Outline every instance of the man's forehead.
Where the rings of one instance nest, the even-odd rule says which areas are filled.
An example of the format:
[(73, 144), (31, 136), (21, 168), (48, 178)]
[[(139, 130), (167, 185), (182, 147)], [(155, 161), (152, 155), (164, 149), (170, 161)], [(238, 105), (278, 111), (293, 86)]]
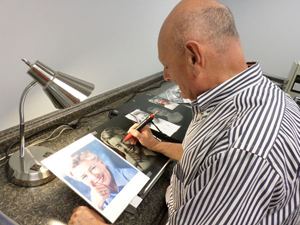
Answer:
[(169, 41), (170, 34), (167, 34), (167, 33), (162, 27), (161, 32), (158, 39), (158, 55), (160, 60), (163, 61), (165, 56), (165, 53), (169, 51), (168, 50), (170, 47), (170, 39)]

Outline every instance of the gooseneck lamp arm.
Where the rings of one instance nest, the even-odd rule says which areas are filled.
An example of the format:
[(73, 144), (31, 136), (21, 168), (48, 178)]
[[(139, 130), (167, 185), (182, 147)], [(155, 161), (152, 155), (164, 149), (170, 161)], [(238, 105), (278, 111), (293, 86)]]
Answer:
[(25, 128), (24, 111), (24, 104), (27, 94), (30, 90), (32, 88), (37, 84), (37, 81), (32, 81), (24, 90), (21, 97), (19, 105), (19, 113), (20, 123), (19, 127), (20, 131), (20, 157), (24, 158), (25, 154)]

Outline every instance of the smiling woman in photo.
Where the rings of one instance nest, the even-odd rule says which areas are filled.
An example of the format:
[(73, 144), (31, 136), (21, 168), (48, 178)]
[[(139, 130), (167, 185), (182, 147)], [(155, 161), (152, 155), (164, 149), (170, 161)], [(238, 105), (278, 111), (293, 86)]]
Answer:
[(98, 156), (93, 153), (89, 151), (81, 151), (71, 155), (71, 161), (70, 176), (74, 179), (81, 182), (89, 187), (91, 191), (90, 190), (91, 201), (98, 206), (99, 209), (103, 210), (114, 198), (137, 173), (136, 169), (130, 168), (115, 168), (107, 166)]

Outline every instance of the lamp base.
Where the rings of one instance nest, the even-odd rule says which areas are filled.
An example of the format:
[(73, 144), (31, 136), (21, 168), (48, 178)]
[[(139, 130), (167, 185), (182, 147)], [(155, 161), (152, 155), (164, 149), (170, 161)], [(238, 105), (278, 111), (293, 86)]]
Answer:
[(15, 152), (10, 158), (6, 165), (5, 169), (8, 180), (17, 185), (28, 187), (36, 186), (44, 184), (54, 179), (55, 177), (46, 167), (41, 164), (41, 161), (49, 156), (55, 152), (51, 149), (40, 146), (33, 146), (26, 149), (26, 154), (22, 159), (20, 156), (20, 151)]

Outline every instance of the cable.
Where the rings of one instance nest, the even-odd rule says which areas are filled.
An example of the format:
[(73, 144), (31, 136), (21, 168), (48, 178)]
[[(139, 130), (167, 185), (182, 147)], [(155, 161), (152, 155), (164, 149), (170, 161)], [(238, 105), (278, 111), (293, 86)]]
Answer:
[(134, 98), (137, 93), (140, 93), (155, 89), (159, 88), (163, 85), (162, 84), (166, 82), (164, 79), (163, 81), (161, 81), (159, 85), (155, 87), (147, 88), (149, 89), (144, 89), (137, 91), (134, 93), (133, 94), (126, 102), (128, 102)]
[[(84, 117), (80, 117), (74, 125), (75, 129), (76, 129), (81, 120), (87, 118), (97, 115), (101, 113), (102, 113), (115, 110), (114, 108), (110, 108), (110, 109), (99, 110), (101, 111), (97, 112), (83, 116)], [(128, 102), (132, 99), (133, 99), (136, 94), (139, 93), (145, 92), (150, 90), (159, 88), (163, 85), (162, 84), (166, 82), (166, 81), (162, 80), (164, 81), (161, 81), (159, 85), (155, 87), (152, 87), (150, 88), (137, 91), (134, 93), (133, 94), (126, 102)]]
[(95, 112), (91, 114), (86, 115), (82, 117), (80, 117), (74, 125), (75, 129), (76, 129), (81, 120), (87, 118), (97, 115), (101, 113), (107, 112), (109, 111), (116, 110), (113, 108), (109, 108), (111, 109), (107, 109), (101, 110), (97, 112)]
[[(66, 126), (70, 127), (67, 129), (77, 129), (78, 124), (80, 123), (82, 119), (88, 118), (99, 114), (102, 113), (115, 110), (116, 109), (105, 109), (98, 112), (97, 112), (80, 117), (74, 125), (70, 124), (62, 123), (53, 124), (52, 126), (44, 128), (32, 134), (25, 137), (25, 139), (28, 138), (26, 139), (30, 138), (39, 133), (47, 130), (55, 126), (60, 126), (54, 130), (50, 135), (49, 137), (38, 141), (28, 146), (26, 147), (28, 147), (42, 143), (49, 140), (52, 140), (60, 136), (60, 135), (66, 128), (61, 131), (57, 137), (51, 139), (50, 137), (55, 133), (57, 129), (58, 129), (62, 126)], [(155, 89), (161, 87), (163, 83), (167, 82), (163, 80), (164, 81), (161, 81), (159, 85), (155, 87), (153, 87), (146, 89), (140, 90), (135, 92), (126, 102), (128, 102), (132, 99), (134, 98), (137, 93), (140, 93)], [(0, 162), (5, 159), (7, 159), (11, 156), (10, 151), (11, 148), (18, 143), (19, 143), (20, 140), (16, 140), (18, 141), (13, 142), (7, 149), (4, 157), (0, 158)], [(156, 125), (154, 124), (155, 127), (162, 133)], [(6, 163), (4, 163), (0, 165), (0, 167), (4, 165)]]
[[(54, 140), (59, 137), (62, 133), (63, 131), (68, 130), (75, 129), (70, 126), (66, 124), (63, 124), (55, 129), (48, 137), (37, 141), (25, 147), (29, 147), (37, 145), (50, 140)], [(19, 142), (19, 140), (9, 146), (9, 147), (6, 151), (6, 155), (1, 158), (0, 157), (0, 162), (6, 159), (6, 161), (4, 163), (0, 164), (0, 168), (1, 167), (6, 163), (8, 159), (12, 154), (9, 154), (9, 150), (10, 150), (12, 146)], [(60, 129), (63, 128), (58, 134), (57, 136), (51, 137)], [(39, 133), (37, 132), (32, 135)], [(33, 136), (31, 135), (26, 138)]]
[[(48, 141), (54, 140), (60, 136), (64, 130), (71, 130), (75, 128), (73, 128), (68, 125), (63, 125), (59, 127), (54, 130), (48, 137), (37, 141), (27, 146), (28, 147), (34, 146), (42, 143)], [(52, 138), (51, 139), (52, 135), (54, 135), (56, 131), (63, 127), (64, 126), (66, 126), (66, 128), (63, 128), (58, 134), (58, 135)]]
[(153, 121), (151, 122), (161, 134), (164, 134)]
[[(25, 139), (28, 138), (26, 139), (30, 138), (35, 135), (39, 133), (47, 130), (53, 127), (58, 126), (67, 125), (69, 124), (61, 123), (56, 123), (58, 124), (54, 124), (49, 127), (44, 128), (32, 134), (25, 137)], [(18, 140), (14, 142), (7, 148), (6, 153), (6, 158), (9, 158), (10, 155), (9, 154), (10, 149), (21, 140)]]
[[(4, 160), (6, 161), (4, 163), (0, 164), (0, 168), (4, 165), (5, 165), (8, 160), (8, 157), (7, 159), (5, 155), (4, 157), (0, 158), (0, 163), (3, 159)], [(5, 160), (5, 159), (6, 159), (7, 160)]]

